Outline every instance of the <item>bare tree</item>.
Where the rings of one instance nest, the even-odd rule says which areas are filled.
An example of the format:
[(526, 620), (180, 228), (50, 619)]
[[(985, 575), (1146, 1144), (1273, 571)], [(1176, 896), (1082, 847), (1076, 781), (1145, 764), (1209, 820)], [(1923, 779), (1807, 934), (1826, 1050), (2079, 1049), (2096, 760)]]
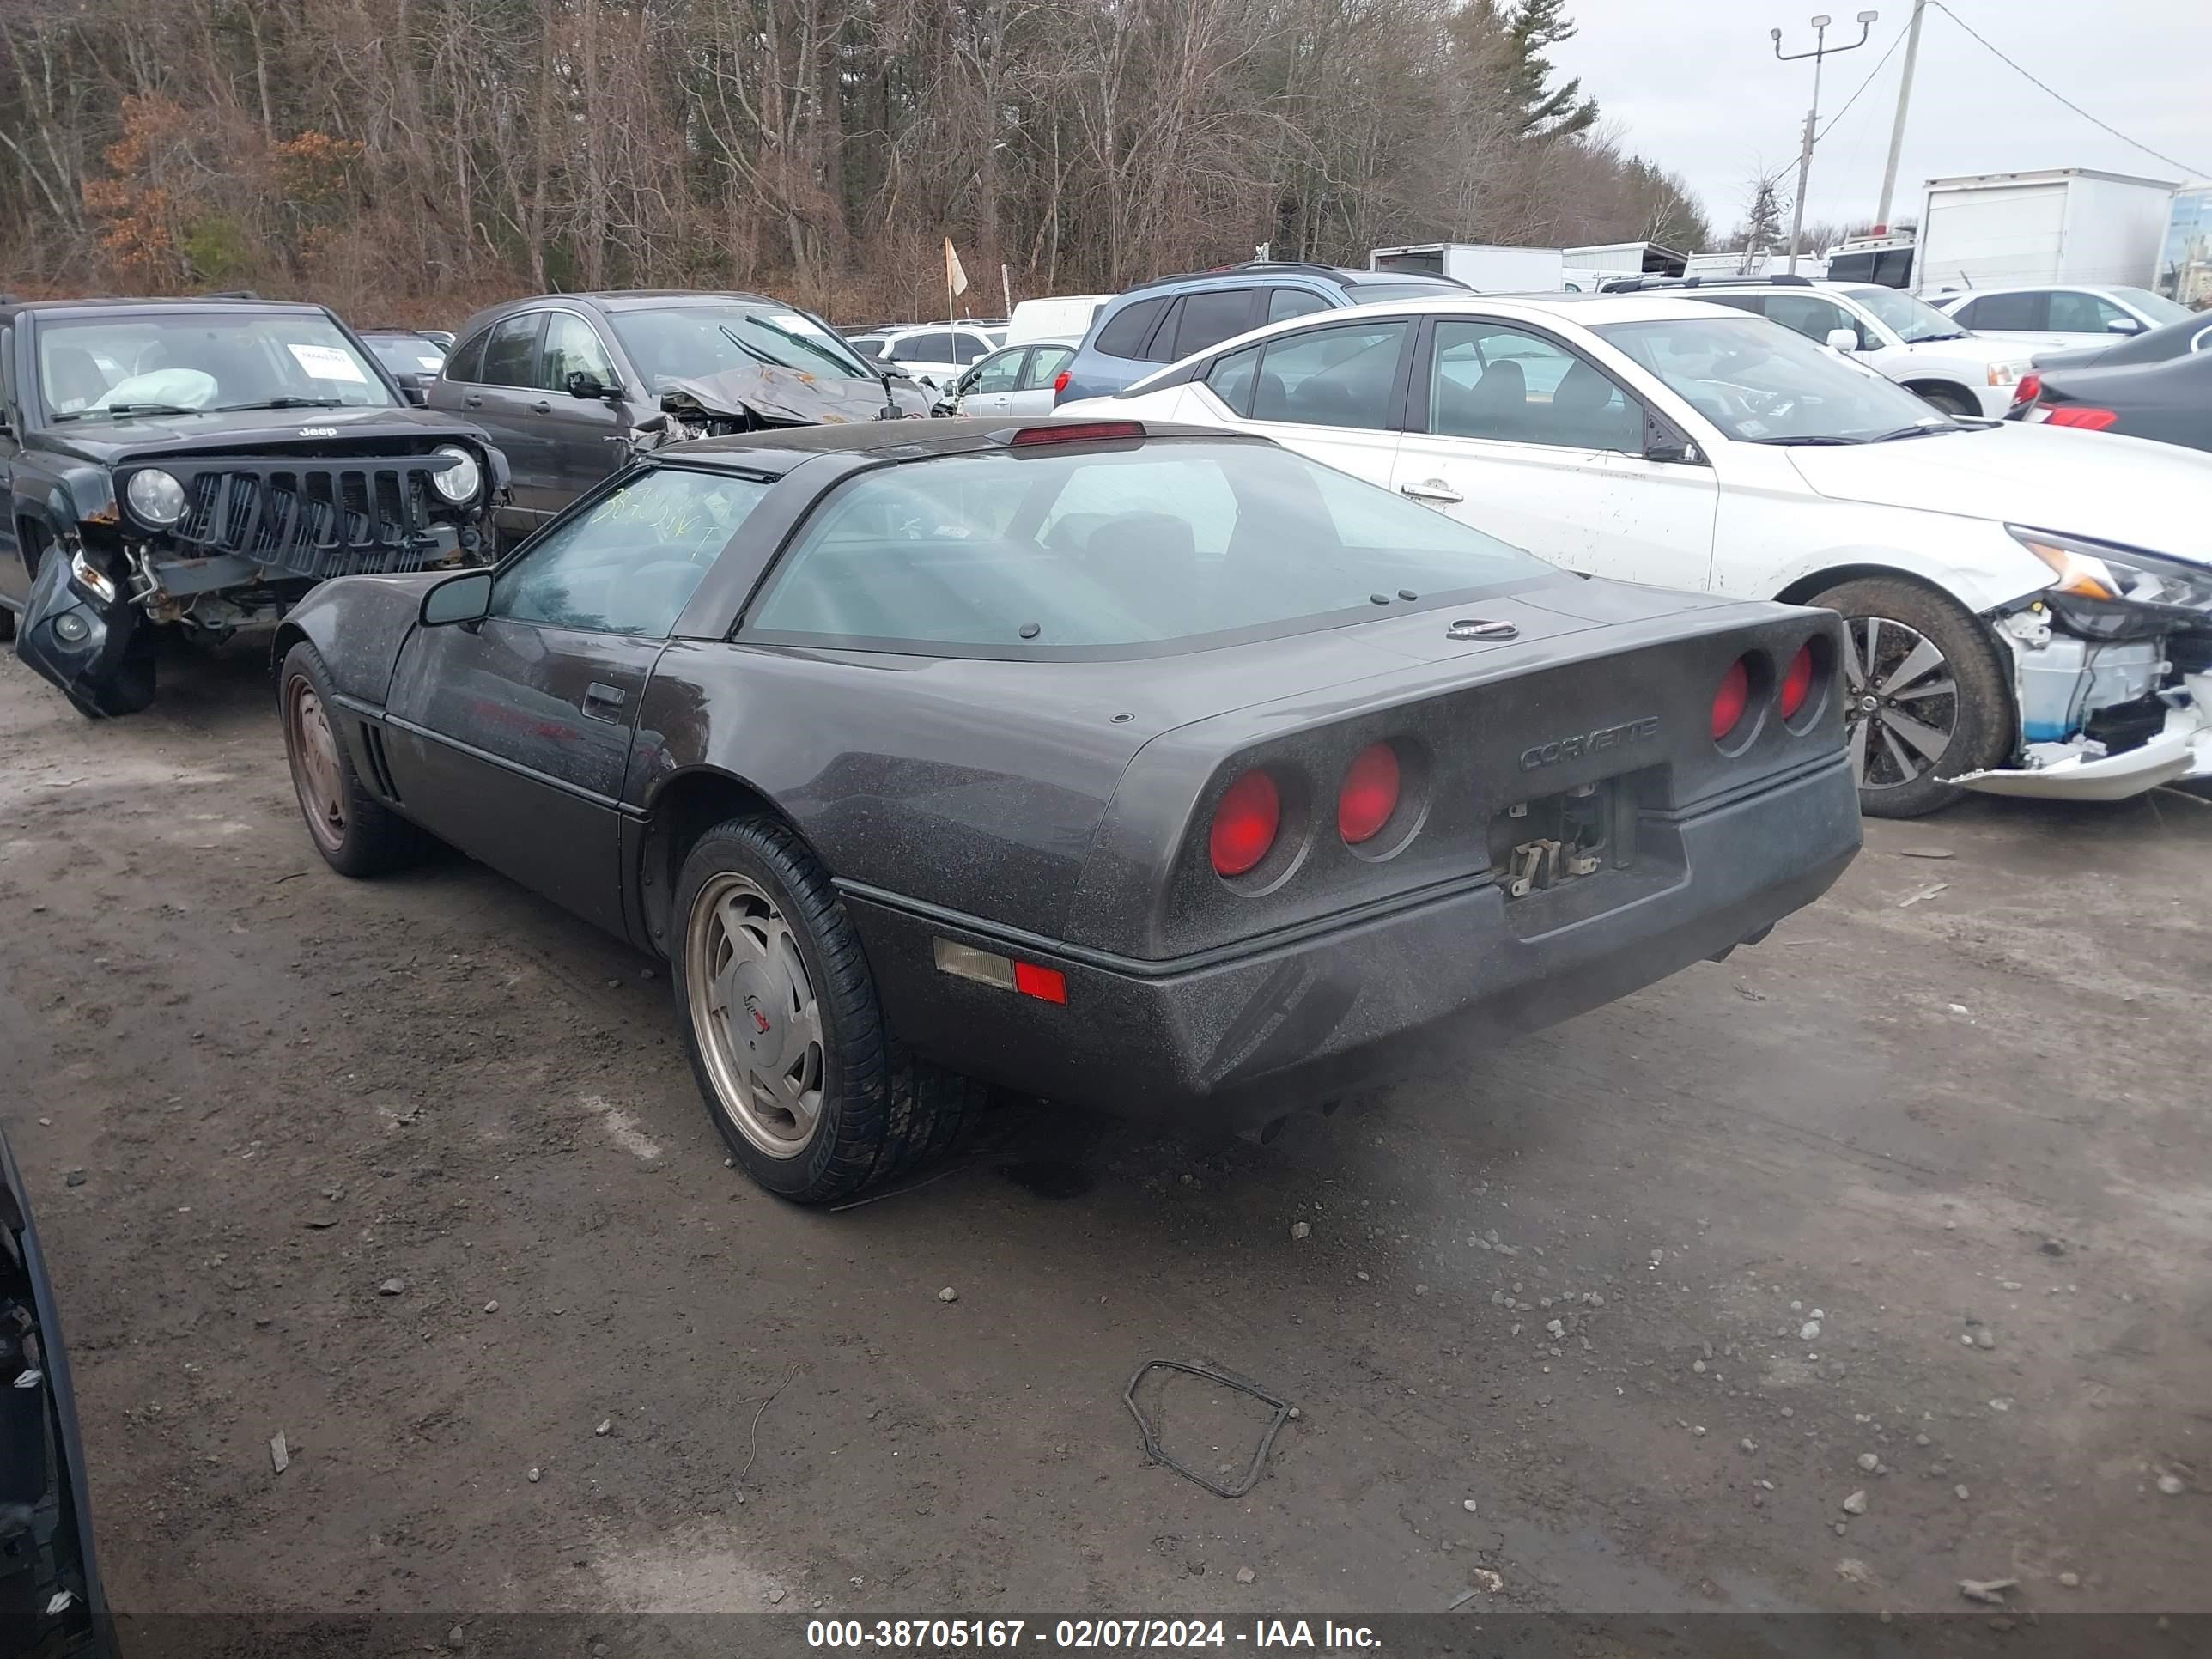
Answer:
[(12, 286), (39, 291), (203, 283), (319, 295), (375, 320), (441, 320), (516, 289), (655, 284), (763, 286), (843, 316), (932, 313), (942, 299), (937, 249), (949, 234), (975, 270), (1007, 264), (1018, 294), (1102, 288), (1237, 258), (1264, 241), (1284, 255), (1361, 264), (1372, 245), (1423, 238), (1559, 243), (1640, 236), (1696, 245), (1704, 221), (1681, 184), (1594, 126), (1589, 98), (1554, 78), (1542, 52), (1574, 27), (1557, 0), (1501, 7), (1462, 0), (6, 0), (0, 3), (0, 256)]

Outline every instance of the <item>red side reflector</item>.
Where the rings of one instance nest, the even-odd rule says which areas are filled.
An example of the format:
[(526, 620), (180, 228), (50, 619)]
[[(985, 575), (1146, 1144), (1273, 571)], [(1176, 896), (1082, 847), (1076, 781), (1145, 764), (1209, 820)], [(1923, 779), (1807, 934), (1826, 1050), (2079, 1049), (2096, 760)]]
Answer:
[(2039, 395), (2040, 390), (2039, 374), (2030, 372), (2021, 378), (2017, 384), (2013, 400), (2014, 404), (2033, 403)]
[(1401, 766), (1392, 744), (1383, 742), (1370, 745), (1354, 758), (1345, 776), (1339, 801), (1339, 824), (1342, 839), (1355, 846), (1370, 840), (1382, 830), (1396, 809), (1401, 792)]
[(1739, 658), (1726, 672), (1714, 698), (1711, 712), (1711, 731), (1713, 739), (1717, 742), (1725, 738), (1742, 720), (1749, 699), (1749, 673), (1746, 662)]
[(2047, 418), (2047, 424), (2091, 430), (2102, 430), (2112, 427), (2118, 418), (2117, 412), (2107, 409), (2081, 405), (2060, 405), (2051, 408)]
[(1064, 1005), (1068, 1001), (1066, 981), (1063, 972), (1016, 959), (1013, 965), (1015, 988), (1019, 994), (1049, 1002)]
[(1273, 781), (1263, 771), (1255, 769), (1243, 775), (1231, 785), (1217, 806), (1210, 833), (1210, 856), (1218, 872), (1226, 878), (1245, 874), (1261, 863), (1273, 845), (1280, 822), (1280, 798)]
[(1142, 440), (1146, 434), (1142, 422), (1135, 421), (1113, 422), (1079, 422), (1024, 428), (1014, 431), (1009, 446), (1021, 447), (1042, 445), (1133, 440)]
[(1056, 398), (1065, 392), (1072, 378), (1072, 370), (1064, 368), (1056, 374), (1053, 382), (1053, 388)]
[(1812, 689), (1814, 674), (1814, 664), (1812, 647), (1808, 641), (1793, 658), (1784, 675), (1779, 696), (1779, 705), (1784, 719), (1792, 719), (1802, 710)]

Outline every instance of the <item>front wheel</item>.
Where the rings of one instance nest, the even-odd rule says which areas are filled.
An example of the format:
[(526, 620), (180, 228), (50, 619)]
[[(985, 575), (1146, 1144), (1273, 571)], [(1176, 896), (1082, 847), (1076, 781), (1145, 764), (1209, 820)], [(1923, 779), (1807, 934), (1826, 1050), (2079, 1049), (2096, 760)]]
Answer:
[(1980, 621), (1946, 596), (1911, 580), (1884, 577), (1845, 581), (1808, 601), (1838, 611), (1844, 617), (1846, 730), (1863, 812), (1896, 819), (1923, 816), (1949, 805), (1966, 793), (1952, 778), (2003, 763), (2018, 743), (2017, 724), (1997, 647)]
[(671, 976), (694, 1071), (713, 1121), (740, 1165), (763, 1188), (799, 1202), (824, 1203), (845, 1197), (947, 1149), (981, 1103), (983, 1085), (908, 1058), (883, 1018), (860, 943), (826, 872), (791, 830), (769, 817), (731, 819), (703, 834), (685, 859), (674, 902), (682, 933)]
[(312, 842), (325, 860), (341, 873), (361, 878), (416, 862), (428, 843), (422, 831), (391, 811), (366, 789), (336, 725), (337, 716), (326, 668), (315, 647), (302, 641), (288, 652), (279, 672), (280, 703), (288, 758), (297, 799)]
[(1983, 411), (1978, 403), (1968, 393), (1956, 388), (1940, 385), (1914, 386), (1911, 390), (1925, 402), (1943, 413), (1954, 418), (1964, 417), (1972, 418), (1982, 416)]

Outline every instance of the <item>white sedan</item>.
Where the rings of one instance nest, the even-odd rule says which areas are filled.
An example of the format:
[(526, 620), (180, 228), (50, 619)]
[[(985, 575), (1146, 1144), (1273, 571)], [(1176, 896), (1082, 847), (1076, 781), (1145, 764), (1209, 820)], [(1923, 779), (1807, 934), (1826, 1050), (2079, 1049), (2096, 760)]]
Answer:
[(1949, 415), (2001, 417), (2006, 413), (2034, 349), (2070, 343), (2050, 334), (1986, 337), (1911, 295), (1873, 283), (1818, 282), (1778, 277), (1762, 280), (1702, 280), (1695, 285), (1696, 296), (1764, 316), (1803, 336), (1852, 355)]
[(1963, 326), (1983, 337), (2074, 348), (2108, 343), (2116, 337), (2131, 337), (2194, 315), (2184, 306), (2149, 290), (2131, 285), (2008, 286), (1935, 295), (1930, 301)]
[(1947, 805), (1964, 790), (2111, 800), (2212, 769), (2212, 455), (2100, 434), (1948, 419), (1875, 372), (1772, 324), (1685, 297), (1607, 295), (1402, 301), (1304, 318), (1237, 337), (1149, 377), (1118, 396), (1060, 406), (1059, 412), (1176, 419), (1258, 433), (1593, 575), (1831, 606), (1846, 616), (1848, 711), (1863, 808), (1880, 816), (1912, 817)]
[(949, 387), (964, 369), (1001, 345), (1000, 337), (981, 326), (963, 324), (915, 325), (878, 330), (849, 337), (846, 343), (873, 364), (894, 368), (934, 392)]

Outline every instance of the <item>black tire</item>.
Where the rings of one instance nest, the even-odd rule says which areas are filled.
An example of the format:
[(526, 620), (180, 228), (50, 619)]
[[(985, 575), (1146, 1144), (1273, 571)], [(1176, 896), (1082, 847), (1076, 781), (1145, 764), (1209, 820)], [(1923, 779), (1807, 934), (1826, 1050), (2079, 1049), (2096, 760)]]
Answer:
[[(359, 878), (386, 872), (418, 861), (433, 843), (423, 830), (389, 810), (366, 789), (336, 722), (339, 718), (327, 667), (313, 645), (302, 640), (288, 651), (277, 676), (279, 710), (295, 793), (312, 844), (329, 865), (342, 874)], [(330, 750), (317, 761), (302, 750), (315, 720), (319, 720)]]
[(1955, 417), (1979, 418), (1984, 412), (1979, 404), (1971, 394), (1955, 387), (1936, 384), (1915, 385), (1910, 388), (1925, 402), (1947, 415)]
[[(1808, 601), (1840, 612), (1845, 620), (1846, 708), (1863, 813), (1897, 819), (1921, 817), (1950, 805), (1966, 792), (1948, 779), (2005, 763), (2019, 744), (2017, 718), (1998, 643), (1979, 620), (1944, 594), (1907, 578), (1875, 577), (1844, 581)], [(1899, 678), (1923, 640), (1941, 655), (1936, 666)], [(1939, 755), (1930, 757), (1923, 747), (1929, 732), (1948, 733)], [(1875, 660), (1869, 681), (1860, 678), (1871, 629)]]
[(12, 607), (0, 603), (0, 644), (10, 641), (15, 638), (17, 631), (17, 617), (15, 611)]
[[(978, 1115), (988, 1093), (983, 1085), (910, 1058), (885, 1024), (860, 939), (826, 872), (794, 832), (771, 817), (751, 817), (728, 820), (703, 833), (685, 857), (673, 902), (677, 942), (671, 979), (688, 1054), (710, 1115), (740, 1167), (764, 1188), (801, 1204), (838, 1200), (944, 1153)], [(737, 912), (763, 928), (765, 952), (741, 957), (725, 918)], [(740, 1003), (757, 1030), (732, 1029), (732, 1003)], [(783, 941), (795, 950), (803, 980), (790, 975)], [(811, 1103), (804, 1113), (782, 1108), (786, 1097)]]

